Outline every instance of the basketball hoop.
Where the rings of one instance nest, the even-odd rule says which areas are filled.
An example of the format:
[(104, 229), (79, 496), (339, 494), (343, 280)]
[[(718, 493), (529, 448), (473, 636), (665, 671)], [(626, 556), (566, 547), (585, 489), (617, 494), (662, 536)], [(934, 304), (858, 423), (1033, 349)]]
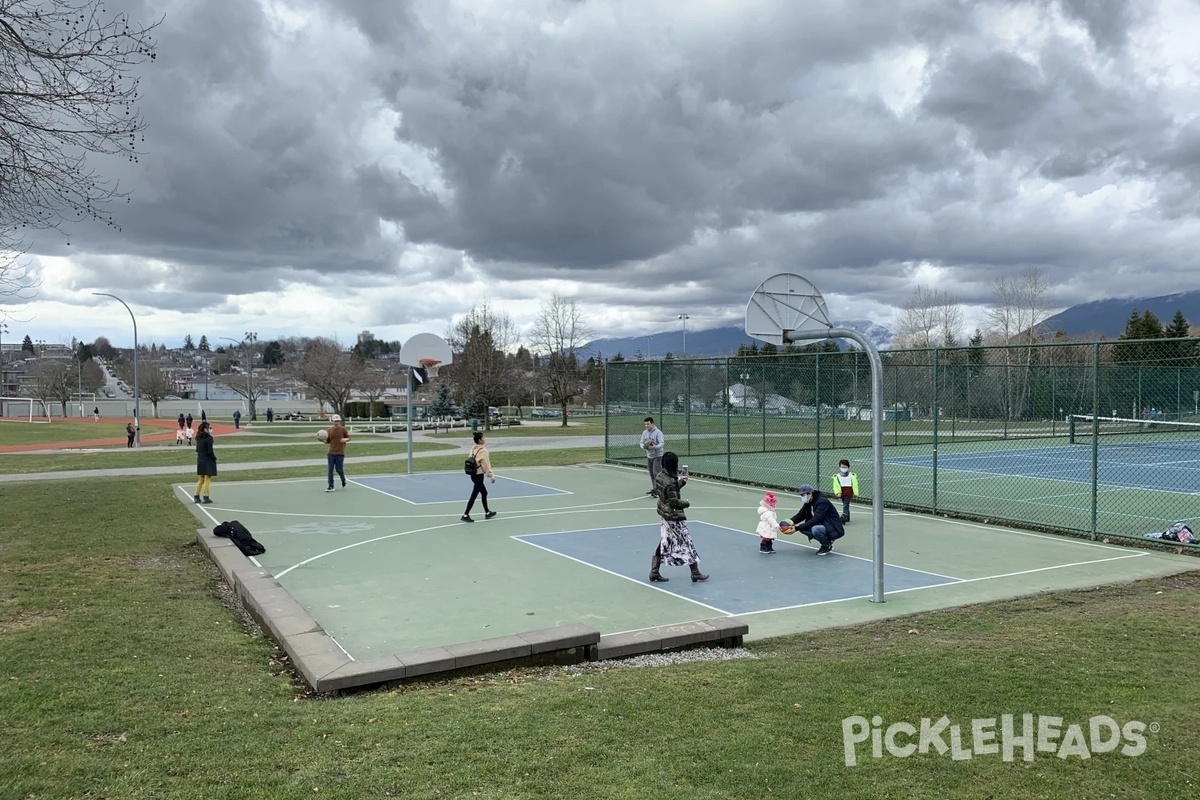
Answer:
[(426, 374), (429, 379), (436, 379), (438, 376), (438, 365), (443, 362), (439, 359), (429, 358), (421, 358), (419, 361), (421, 367), (425, 370)]

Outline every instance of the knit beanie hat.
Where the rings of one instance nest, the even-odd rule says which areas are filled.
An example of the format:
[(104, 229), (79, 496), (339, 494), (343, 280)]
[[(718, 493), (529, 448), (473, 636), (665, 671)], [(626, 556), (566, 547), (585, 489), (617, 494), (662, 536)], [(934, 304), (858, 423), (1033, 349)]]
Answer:
[(777, 501), (776, 496), (771, 492), (767, 492), (764, 496), (762, 501), (764, 505), (770, 508), (775, 508)]

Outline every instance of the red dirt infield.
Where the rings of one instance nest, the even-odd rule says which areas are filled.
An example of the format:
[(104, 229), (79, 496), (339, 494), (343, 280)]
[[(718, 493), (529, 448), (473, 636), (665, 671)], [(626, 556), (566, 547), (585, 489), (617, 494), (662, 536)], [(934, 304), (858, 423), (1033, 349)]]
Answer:
[[(121, 446), (125, 445), (127, 440), (125, 436), (63, 442), (37, 443), (14, 445), (0, 445), (0, 453), (23, 452)], [(143, 419), (141, 427), (141, 443), (166, 443), (175, 441), (175, 431), (179, 428), (175, 419)], [(210, 423), (214, 436), (242, 433), (246, 428), (237, 429), (231, 423)], [(132, 418), (111, 418), (104, 418), (104, 422), (125, 425), (132, 421)], [(163, 432), (149, 432), (147, 428), (162, 429)], [(198, 427), (198, 420), (193, 424)]]

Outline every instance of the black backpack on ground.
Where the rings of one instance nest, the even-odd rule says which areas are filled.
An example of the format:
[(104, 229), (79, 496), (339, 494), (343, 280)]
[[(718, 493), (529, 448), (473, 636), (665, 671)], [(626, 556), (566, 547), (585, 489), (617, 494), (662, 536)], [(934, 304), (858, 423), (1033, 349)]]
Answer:
[(266, 549), (261, 543), (255, 540), (247, 528), (237, 520), (219, 523), (212, 531), (215, 536), (231, 539), (243, 554), (247, 556), (255, 556), (265, 553)]

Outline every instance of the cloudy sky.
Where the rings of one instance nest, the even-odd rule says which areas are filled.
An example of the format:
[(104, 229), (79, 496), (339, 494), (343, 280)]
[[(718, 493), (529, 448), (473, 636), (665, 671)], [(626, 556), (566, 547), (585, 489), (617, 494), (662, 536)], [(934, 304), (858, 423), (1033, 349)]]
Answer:
[(739, 322), (753, 287), (775, 272), (799, 272), (821, 288), (835, 321), (867, 318), (888, 324), (916, 285), (935, 287), (960, 298), (973, 324), (996, 279), (1038, 265), (1052, 278), (1054, 308), (1107, 297), (1156, 295), (1198, 287), (1200, 238), (1200, 5), (1193, 0), (580, 0), (119, 0), (143, 21), (163, 15), (157, 61), (143, 71), (146, 154), (137, 164), (96, 162), (134, 194), (113, 208), (122, 230), (76, 225), (69, 239), (43, 232), (33, 243), (41, 293), (9, 320), (10, 333), (54, 342), (103, 335), (124, 346), (133, 339), (125, 309), (90, 292), (113, 291), (135, 308), (141, 340), (179, 345), (184, 337), (323, 335), (351, 344), (360, 330), (403, 341), (416, 332), (441, 333), (474, 303), (488, 301), (525, 329), (552, 292), (577, 300), (598, 336), (625, 336), (676, 328), (683, 312), (692, 331)]

